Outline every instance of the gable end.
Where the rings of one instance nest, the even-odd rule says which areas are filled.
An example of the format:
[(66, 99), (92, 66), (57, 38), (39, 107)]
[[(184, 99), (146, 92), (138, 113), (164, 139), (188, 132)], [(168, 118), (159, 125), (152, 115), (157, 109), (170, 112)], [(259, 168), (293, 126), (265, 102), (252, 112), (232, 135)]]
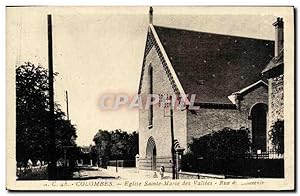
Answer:
[(146, 58), (153, 46), (154, 46), (164, 70), (169, 80), (173, 90), (176, 95), (180, 95), (180, 91), (176, 84), (176, 83), (172, 74), (168, 66), (165, 58), (161, 51), (161, 50), (154, 36), (151, 28), (149, 28), (147, 38), (144, 55), (143, 59), (143, 63), (141, 73), (139, 85), (138, 94), (142, 93), (141, 92), (142, 84), (144, 73), (145, 68)]

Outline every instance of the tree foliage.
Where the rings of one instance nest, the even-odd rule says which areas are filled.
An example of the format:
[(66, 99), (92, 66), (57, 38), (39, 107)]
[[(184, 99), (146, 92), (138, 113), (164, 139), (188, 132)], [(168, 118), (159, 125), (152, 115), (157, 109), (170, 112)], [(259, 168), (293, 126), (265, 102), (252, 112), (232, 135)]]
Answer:
[[(49, 123), (49, 105), (48, 86), (49, 88), (48, 79), (48, 70), (39, 65), (37, 66), (29, 62), (16, 67), (16, 73), (16, 157), (18, 162), (26, 163), (29, 158), (33, 161), (40, 160), (49, 161), (50, 135), (48, 128)], [(71, 141), (71, 137), (76, 138), (76, 128), (70, 121), (66, 120), (65, 113), (61, 110), (59, 105), (55, 103), (55, 125), (57, 158), (62, 157), (63, 151), (63, 146), (70, 145), (76, 145)], [(57, 76), (57, 73), (53, 74)]]
[(100, 129), (96, 134), (94, 137), (93, 141), (95, 142), (97, 148), (97, 152), (100, 159), (101, 158), (103, 162), (106, 162), (110, 160), (116, 160), (114, 159), (123, 160), (131, 160), (135, 159), (135, 155), (138, 154), (138, 134), (137, 132), (129, 133), (123, 131), (119, 129), (112, 131), (102, 130)]
[(189, 146), (190, 152), (197, 157), (200, 157), (204, 159), (228, 159), (233, 157), (237, 155), (245, 154), (249, 151), (250, 143), (248, 136), (248, 132), (247, 129), (243, 128), (236, 130), (228, 128), (223, 129), (213, 133), (206, 135), (199, 138), (193, 138), (192, 142)]
[(284, 121), (282, 120), (277, 120), (272, 126), (271, 130), (270, 131), (271, 141), (275, 148), (275, 151), (279, 154), (283, 154), (284, 152)]

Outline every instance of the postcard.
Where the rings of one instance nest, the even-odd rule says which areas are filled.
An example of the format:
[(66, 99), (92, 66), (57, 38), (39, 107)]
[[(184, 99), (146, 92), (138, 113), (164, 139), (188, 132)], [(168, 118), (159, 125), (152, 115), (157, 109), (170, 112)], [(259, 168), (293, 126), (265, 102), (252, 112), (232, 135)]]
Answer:
[(12, 191), (77, 191), (264, 191), (290, 191), (295, 189), (295, 127), (294, 114), (295, 104), (294, 7), (225, 7), (207, 6), (175, 7), (155, 6), (151, 7), (23, 6), (7, 6), (6, 11), (7, 102), (6, 159), (7, 163), (6, 188)]

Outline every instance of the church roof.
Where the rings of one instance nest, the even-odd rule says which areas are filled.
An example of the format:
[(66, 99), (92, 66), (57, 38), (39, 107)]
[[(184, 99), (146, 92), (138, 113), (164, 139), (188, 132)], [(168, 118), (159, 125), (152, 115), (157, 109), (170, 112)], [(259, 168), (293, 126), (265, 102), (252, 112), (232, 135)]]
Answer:
[(158, 26), (154, 26), (156, 32), (183, 88), (186, 94), (197, 94), (196, 102), (209, 103), (231, 103), (231, 101), (226, 97), (256, 82), (261, 79), (261, 72), (272, 58), (274, 54), (274, 41), (225, 35), (210, 33), (171, 28)]
[(263, 87), (268, 88), (268, 84), (262, 80), (260, 80), (256, 82), (236, 92), (234, 92), (229, 96), (228, 97), (229, 100), (234, 104), (236, 104), (236, 96), (243, 96), (256, 89), (262, 86), (265, 86)]
[(279, 54), (279, 55), (273, 58), (272, 59), (267, 65), (265, 68), (262, 72), (263, 75), (267, 75), (267, 73), (283, 65), (283, 49), (282, 49)]
[(267, 87), (268, 85), (267, 83), (262, 80), (260, 80), (256, 82), (238, 91), (233, 93), (234, 94), (246, 94), (255, 88), (262, 86), (263, 86)]

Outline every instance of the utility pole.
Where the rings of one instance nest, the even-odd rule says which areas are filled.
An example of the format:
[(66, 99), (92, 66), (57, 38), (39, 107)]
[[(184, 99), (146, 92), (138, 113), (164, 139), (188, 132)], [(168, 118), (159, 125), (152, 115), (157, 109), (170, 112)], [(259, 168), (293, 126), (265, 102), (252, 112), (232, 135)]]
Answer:
[(69, 122), (69, 111), (68, 98), (68, 92), (66, 89), (66, 100), (67, 114), (67, 119)]
[(170, 121), (171, 125), (171, 143), (172, 141), (171, 145), (172, 161), (172, 179), (175, 179), (175, 156), (174, 141), (175, 140), (174, 137), (173, 119), (173, 111), (172, 96), (170, 96), (171, 103), (170, 104), (170, 119), (171, 123)]
[(48, 56), (49, 84), (49, 106), (50, 111), (49, 116), (49, 122), (48, 126), (50, 134), (50, 147), (49, 151), (50, 155), (50, 163), (48, 166), (48, 176), (49, 180), (53, 180), (57, 179), (56, 159), (56, 155), (55, 134), (55, 126), (54, 105), (54, 98), (53, 77), (53, 56), (52, 35), (52, 17), (51, 15), (47, 15), (48, 27)]

